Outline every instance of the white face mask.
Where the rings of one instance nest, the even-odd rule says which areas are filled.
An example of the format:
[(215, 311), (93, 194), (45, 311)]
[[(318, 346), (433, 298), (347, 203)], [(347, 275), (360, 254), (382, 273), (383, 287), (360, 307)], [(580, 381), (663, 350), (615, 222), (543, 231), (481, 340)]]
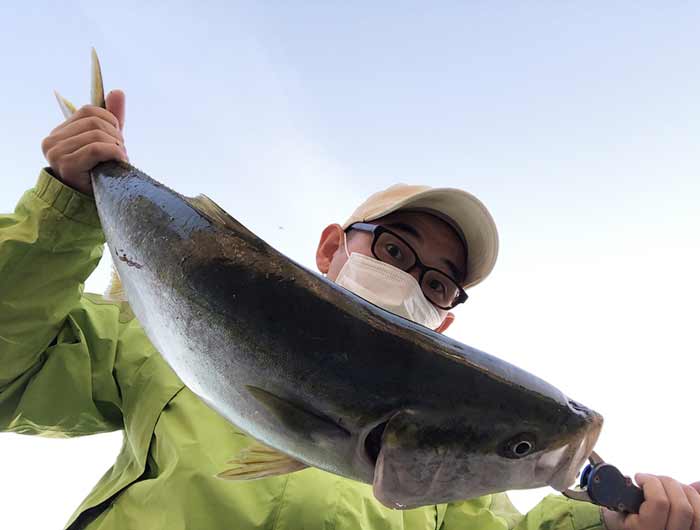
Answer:
[(430, 303), (424, 295), (417, 280), (409, 273), (374, 258), (353, 252), (341, 269), (335, 282), (368, 301), (388, 311), (434, 330), (440, 326), (442, 319), (436, 308)]

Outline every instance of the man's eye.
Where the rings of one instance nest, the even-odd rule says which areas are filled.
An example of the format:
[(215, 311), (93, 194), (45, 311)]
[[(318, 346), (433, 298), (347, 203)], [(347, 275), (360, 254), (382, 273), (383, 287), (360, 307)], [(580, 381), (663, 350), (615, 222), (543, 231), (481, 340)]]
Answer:
[(402, 254), (401, 250), (397, 245), (391, 244), (387, 244), (385, 248), (387, 252), (392, 258), (396, 259), (400, 259), (402, 258)]
[(445, 291), (445, 287), (443, 283), (436, 279), (431, 279), (428, 283), (429, 288), (434, 291), (438, 293), (444, 293)]

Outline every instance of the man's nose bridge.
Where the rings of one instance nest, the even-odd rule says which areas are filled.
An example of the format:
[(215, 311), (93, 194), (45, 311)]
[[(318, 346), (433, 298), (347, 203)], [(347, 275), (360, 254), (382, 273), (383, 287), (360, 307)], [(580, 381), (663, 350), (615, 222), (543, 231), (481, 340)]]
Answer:
[(420, 279), (422, 271), (422, 269), (418, 263), (417, 261), (415, 262), (413, 266), (406, 271), (404, 271), (410, 274), (415, 278), (418, 283), (420, 283)]

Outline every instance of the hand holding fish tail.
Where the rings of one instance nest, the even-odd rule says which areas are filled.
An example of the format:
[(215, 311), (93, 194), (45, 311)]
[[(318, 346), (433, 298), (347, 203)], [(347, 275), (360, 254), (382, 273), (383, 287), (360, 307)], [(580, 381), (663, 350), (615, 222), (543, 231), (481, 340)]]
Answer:
[(603, 508), (603, 519), (608, 530), (700, 530), (700, 481), (689, 485), (683, 484), (669, 477), (646, 474), (636, 474), (635, 478), (637, 483), (643, 488), (645, 501), (641, 504), (639, 514), (623, 514)]
[(123, 91), (115, 90), (106, 97), (106, 109), (91, 105), (82, 107), (49, 134), (42, 142), (42, 150), (55, 175), (66, 184), (83, 193), (92, 195), (92, 185), (89, 171), (101, 162), (112, 160), (128, 161), (122, 133), (124, 121), (125, 98)]

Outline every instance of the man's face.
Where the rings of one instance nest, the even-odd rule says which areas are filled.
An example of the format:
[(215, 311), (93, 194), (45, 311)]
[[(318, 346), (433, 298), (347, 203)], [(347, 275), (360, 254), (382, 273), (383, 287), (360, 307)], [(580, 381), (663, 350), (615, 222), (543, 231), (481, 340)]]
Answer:
[[(406, 210), (392, 213), (371, 222), (390, 229), (402, 237), (413, 247), (422, 263), (429, 267), (435, 268), (452, 278), (460, 285), (466, 273), (466, 253), (460, 238), (449, 224), (436, 216), (423, 212)], [(320, 271), (327, 274), (328, 278), (335, 281), (341, 269), (348, 259), (344, 247), (343, 229), (338, 225), (330, 225), (324, 230), (317, 251), (317, 264)], [(373, 234), (357, 230), (348, 230), (347, 235), (347, 243), (348, 253), (356, 252), (373, 258), (371, 247)], [(448, 311), (435, 307), (444, 321), (438, 331), (444, 331), (454, 317)], [(415, 266), (409, 273), (418, 281), (421, 270)]]

